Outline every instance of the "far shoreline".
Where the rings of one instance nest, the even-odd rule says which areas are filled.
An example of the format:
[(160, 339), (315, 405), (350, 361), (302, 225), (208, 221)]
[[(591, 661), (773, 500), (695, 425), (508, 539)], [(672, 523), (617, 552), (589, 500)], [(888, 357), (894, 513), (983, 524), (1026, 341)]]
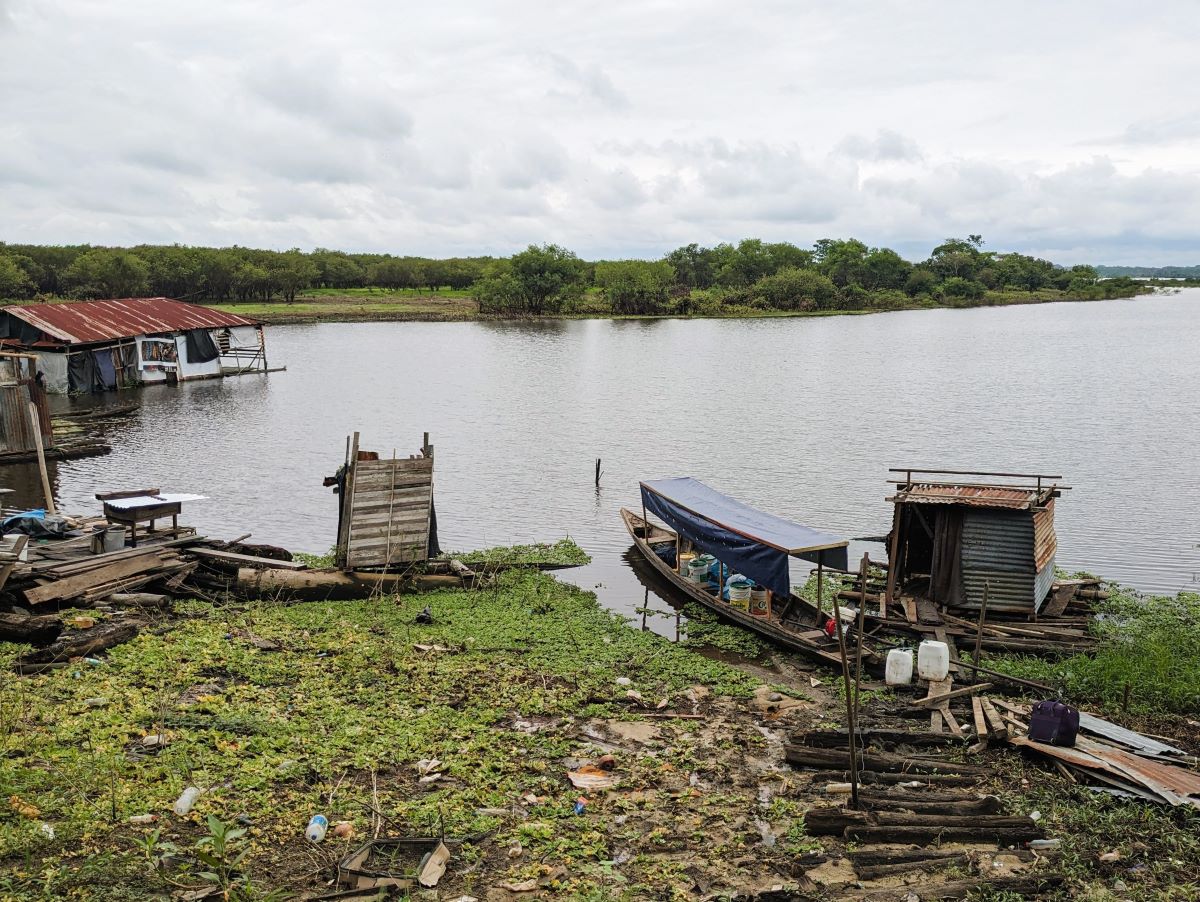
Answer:
[(267, 325), (295, 325), (325, 323), (389, 322), (536, 322), (562, 320), (697, 320), (818, 318), (932, 310), (959, 310), (1062, 303), (1087, 303), (1133, 299), (1165, 293), (1154, 287), (1127, 297), (1101, 298), (1072, 297), (1057, 291), (1042, 291), (1023, 296), (1008, 292), (994, 292), (975, 302), (945, 303), (916, 303), (891, 307), (808, 311), (760, 309), (741, 307), (722, 313), (619, 314), (596, 309), (548, 314), (542, 316), (480, 313), (474, 300), (466, 296), (408, 295), (405, 303), (394, 303), (384, 299), (364, 303), (361, 296), (331, 297), (301, 297), (292, 303), (230, 302), (204, 305), (258, 320)]

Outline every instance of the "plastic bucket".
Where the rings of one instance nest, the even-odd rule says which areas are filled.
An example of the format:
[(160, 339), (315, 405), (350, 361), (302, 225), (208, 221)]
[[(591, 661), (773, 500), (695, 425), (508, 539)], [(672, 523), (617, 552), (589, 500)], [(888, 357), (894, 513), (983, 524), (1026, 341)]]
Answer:
[(699, 558), (693, 558), (688, 565), (687, 575), (689, 580), (695, 583), (700, 584), (706, 581), (708, 572), (708, 563)]
[(729, 602), (733, 607), (748, 611), (753, 583), (749, 580), (742, 578), (733, 578), (728, 582), (729, 598)]
[(680, 574), (686, 577), (689, 576), (689, 566), (696, 556), (694, 552), (684, 552), (679, 555), (677, 570)]
[(770, 613), (770, 592), (765, 588), (760, 586), (756, 586), (751, 589), (749, 607), (750, 613), (755, 616), (767, 617)]

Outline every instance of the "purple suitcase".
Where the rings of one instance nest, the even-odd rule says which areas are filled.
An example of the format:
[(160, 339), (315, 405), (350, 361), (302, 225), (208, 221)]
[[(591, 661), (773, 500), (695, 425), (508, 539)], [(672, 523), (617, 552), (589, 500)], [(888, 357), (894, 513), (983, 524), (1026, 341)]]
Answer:
[(1072, 707), (1061, 702), (1049, 701), (1041, 701), (1032, 706), (1028, 738), (1033, 741), (1060, 746), (1074, 747), (1080, 722), (1079, 712)]

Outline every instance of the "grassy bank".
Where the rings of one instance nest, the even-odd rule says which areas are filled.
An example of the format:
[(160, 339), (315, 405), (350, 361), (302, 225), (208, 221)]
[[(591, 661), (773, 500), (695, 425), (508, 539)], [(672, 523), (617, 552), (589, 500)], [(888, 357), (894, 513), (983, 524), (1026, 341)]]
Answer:
[(1080, 655), (1057, 661), (1018, 656), (992, 657), (990, 665), (1016, 676), (1061, 686), (1066, 696), (1080, 703), (1110, 711), (1128, 710), (1145, 715), (1173, 714), (1188, 717), (1200, 715), (1200, 593), (1181, 593), (1175, 597), (1157, 596), (1144, 597), (1124, 587), (1112, 585), (1109, 598), (1096, 604), (1097, 617), (1090, 630), (1102, 640), (1098, 649), (1093, 655)]
[[(808, 808), (832, 801), (808, 775), (782, 766), (780, 743), (790, 729), (836, 728), (845, 716), (830, 671), (810, 672), (792, 656), (769, 652), (744, 669), (633, 628), (599, 607), (594, 596), (536, 572), (511, 572), (485, 592), (448, 591), (351, 603), (185, 605), (182, 614), (103, 656), (46, 675), (0, 681), (0, 779), (6, 807), (0, 822), (0, 899), (141, 900), (215, 888), (235, 900), (280, 899), (328, 889), (338, 859), (372, 833), (462, 837), (436, 898), (620, 900), (751, 897), (783, 886), (815, 899), (856, 891), (840, 839), (808, 837), (800, 819)], [(1051, 835), (1063, 838), (1059, 867), (1071, 878), (1058, 898), (1110, 898), (1119, 879), (1121, 898), (1195, 898), (1200, 867), (1200, 817), (1096, 796), (1002, 748), (980, 757), (997, 769), (982, 791), (997, 793), (1011, 812), (1042, 811)], [(606, 751), (614, 754), (616, 787), (610, 792), (582, 792), (567, 781), (567, 770)], [(358, 836), (308, 843), (302, 831), (314, 812), (351, 825)], [(871, 693), (867, 721), (908, 705), (890, 693)], [(172, 815), (171, 804), (189, 783), (206, 790), (188, 815)], [(992, 850), (974, 865), (983, 874), (1016, 857)], [(734, 628), (709, 625), (688, 632), (698, 642)], [(0, 668), (23, 648), (0, 644)], [(146, 813), (159, 816), (154, 825), (129, 822)], [(413, 623), (427, 605), (434, 623)], [(1097, 856), (1115, 851), (1120, 860), (1102, 865)], [(148, 746), (143, 737), (162, 734), (167, 742)]]
[[(391, 291), (383, 289), (311, 289), (298, 296), (294, 303), (214, 303), (216, 308), (258, 319), (271, 324), (360, 321), (448, 321), (515, 318), (479, 312), (479, 306), (468, 290), (458, 291), (444, 290), (434, 293), (410, 289)], [(1009, 290), (988, 292), (981, 298), (944, 303), (928, 298), (890, 299), (886, 305), (849, 309), (798, 311), (713, 303), (697, 295), (690, 304), (688, 313), (672, 313), (662, 316), (639, 316), (614, 313), (612, 306), (598, 289), (590, 289), (553, 318), (756, 318), (857, 315), (904, 310), (949, 309), (1098, 300), (1078, 297), (1055, 289), (1043, 289), (1033, 292)]]

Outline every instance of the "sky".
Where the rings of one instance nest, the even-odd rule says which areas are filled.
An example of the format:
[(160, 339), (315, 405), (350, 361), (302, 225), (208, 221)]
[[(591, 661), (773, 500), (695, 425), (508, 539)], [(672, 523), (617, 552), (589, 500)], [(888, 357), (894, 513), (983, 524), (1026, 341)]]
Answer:
[(665, 2), (457, 2), (254, 0), (0, 0), (0, 241), (43, 243), (240, 245), (444, 256), (511, 253), (531, 243), (557, 242), (587, 258), (656, 257), (679, 245), (758, 238), (807, 246), (822, 237), (853, 237), (919, 259), (946, 237), (980, 233), (992, 250), (1020, 250), (1064, 264), (1200, 264), (1200, 19), (1192, 3), (1042, 2)]

